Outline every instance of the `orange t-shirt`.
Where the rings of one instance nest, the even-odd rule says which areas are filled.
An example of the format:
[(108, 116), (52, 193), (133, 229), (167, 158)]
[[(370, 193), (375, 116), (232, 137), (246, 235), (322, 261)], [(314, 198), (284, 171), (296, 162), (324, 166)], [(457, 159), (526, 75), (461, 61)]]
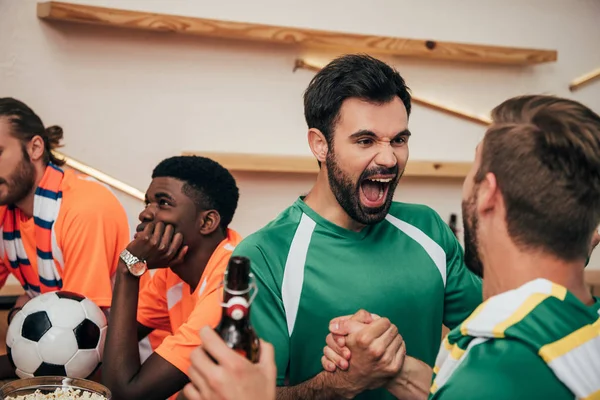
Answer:
[[(87, 297), (101, 307), (110, 307), (113, 287), (112, 279), (115, 273), (120, 253), (130, 242), (130, 233), (127, 215), (122, 205), (113, 193), (101, 183), (89, 180), (86, 176), (65, 168), (60, 188), (64, 192), (58, 216), (55, 222), (55, 231), (58, 245), (63, 254), (64, 266), (60, 272), (63, 283), (62, 290), (75, 292)], [(29, 218), (20, 222), (20, 232), (24, 248), (33, 270), (37, 274), (37, 259), (34, 218)], [(5, 255), (0, 261), (0, 287), (4, 285), (12, 269)], [(0, 222), (5, 218), (6, 206), (0, 208)]]
[[(142, 363), (160, 346), (165, 338), (171, 334), (170, 329), (166, 330), (154, 329), (149, 335), (144, 338), (139, 342), (140, 354), (140, 359)], [(154, 275), (161, 270), (155, 269), (149, 271), (140, 277), (140, 293), (144, 292), (146, 286), (149, 285)]]
[(140, 323), (148, 327), (173, 332), (156, 348), (156, 353), (187, 375), (190, 365), (190, 353), (201, 344), (199, 332), (204, 326), (208, 325), (214, 328), (221, 320), (222, 282), (231, 254), (235, 247), (241, 240), (241, 236), (233, 230), (229, 229), (227, 238), (222, 241), (213, 253), (206, 266), (197, 288), (192, 293), (190, 287), (168, 268), (158, 270), (141, 291), (139, 298), (137, 318)]

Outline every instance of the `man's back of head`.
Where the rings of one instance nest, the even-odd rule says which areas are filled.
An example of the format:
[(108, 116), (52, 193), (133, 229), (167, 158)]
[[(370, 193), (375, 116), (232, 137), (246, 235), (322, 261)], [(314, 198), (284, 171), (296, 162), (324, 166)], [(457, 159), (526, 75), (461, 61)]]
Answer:
[(584, 263), (589, 254), (592, 237), (600, 221), (600, 116), (585, 106), (575, 101), (551, 96), (532, 95), (512, 98), (500, 104), (492, 112), (493, 123), (486, 133), (476, 162), (477, 168), (470, 182), (468, 177), (465, 186), (473, 185), (473, 191), (465, 206), (467, 261), (472, 260), (475, 250), (485, 239), (478, 240), (477, 225), (482, 222), (482, 213), (473, 211), (483, 183), (492, 175), (503, 202), (507, 235), (520, 251), (546, 254), (568, 263), (576, 262)]

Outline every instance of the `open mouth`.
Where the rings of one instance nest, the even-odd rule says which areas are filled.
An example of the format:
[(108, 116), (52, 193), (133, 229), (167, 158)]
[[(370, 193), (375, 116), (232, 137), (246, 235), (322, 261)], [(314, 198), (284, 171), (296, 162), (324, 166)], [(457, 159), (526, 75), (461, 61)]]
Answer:
[(385, 204), (390, 186), (394, 179), (394, 176), (377, 176), (375, 177), (370, 177), (363, 180), (360, 185), (360, 195), (361, 201), (367, 208), (377, 208), (382, 206)]

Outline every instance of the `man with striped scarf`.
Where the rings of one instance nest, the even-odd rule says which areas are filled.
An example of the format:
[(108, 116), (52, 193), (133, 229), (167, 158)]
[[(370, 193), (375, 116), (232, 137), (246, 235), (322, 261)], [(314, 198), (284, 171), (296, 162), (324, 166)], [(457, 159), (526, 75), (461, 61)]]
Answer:
[[(9, 275), (13, 275), (25, 291), (9, 314), (8, 322), (28, 300), (43, 293), (61, 290), (76, 292), (90, 299), (106, 312), (111, 306), (113, 278), (121, 251), (131, 239), (126, 212), (114, 194), (102, 184), (90, 178), (63, 167), (64, 161), (55, 156), (52, 150), (59, 146), (63, 135), (62, 129), (57, 126), (45, 127), (39, 117), (24, 102), (11, 98), (0, 98), (0, 287), (4, 285)], [(0, 378), (14, 377), (14, 370), (6, 356), (0, 356)]]
[[(402, 399), (456, 400), (482, 399), (491, 400), (546, 399), (600, 399), (600, 300), (593, 297), (584, 281), (584, 269), (592, 249), (598, 242), (597, 228), (600, 221), (600, 116), (576, 101), (547, 96), (523, 96), (507, 100), (493, 110), (493, 122), (476, 151), (475, 162), (463, 185), (463, 210), (465, 249), (465, 262), (471, 271), (483, 278), (483, 303), (444, 339), (433, 368), (407, 356), (399, 374), (386, 386), (391, 393)], [(378, 318), (362, 311), (351, 317), (335, 319), (323, 361), (324, 369), (335, 370), (345, 349), (338, 348), (335, 343), (343, 334), (348, 348), (366, 325)]]

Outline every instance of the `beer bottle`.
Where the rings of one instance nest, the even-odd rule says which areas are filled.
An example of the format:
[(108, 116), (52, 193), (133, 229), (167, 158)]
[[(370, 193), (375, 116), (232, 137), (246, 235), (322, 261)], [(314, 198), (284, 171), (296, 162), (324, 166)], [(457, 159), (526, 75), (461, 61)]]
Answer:
[(235, 256), (230, 258), (227, 271), (225, 275), (224, 284), (222, 310), (222, 317), (220, 322), (215, 329), (228, 346), (242, 355), (255, 364), (259, 359), (260, 343), (258, 337), (250, 323), (250, 304), (252, 300), (250, 294), (252, 289), (256, 290), (254, 282), (251, 282), (250, 261), (247, 257)]
[(453, 213), (450, 216), (450, 220), (448, 224), (450, 228), (454, 235), (458, 238), (457, 216), (457, 215)]

